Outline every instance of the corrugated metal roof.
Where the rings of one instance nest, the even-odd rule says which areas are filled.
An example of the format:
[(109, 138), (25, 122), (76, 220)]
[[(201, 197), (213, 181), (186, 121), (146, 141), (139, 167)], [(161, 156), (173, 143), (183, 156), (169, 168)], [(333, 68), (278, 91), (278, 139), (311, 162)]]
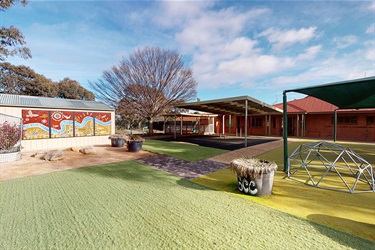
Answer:
[(25, 107), (42, 108), (65, 109), (81, 109), (86, 110), (111, 111), (115, 110), (105, 104), (101, 102), (95, 101), (90, 101), (76, 100), (56, 98), (41, 97), (31, 96), (18, 95), (6, 94), (0, 94), (0, 106)]
[(248, 96), (239, 96), (241, 97), (226, 98), (213, 100), (193, 102), (189, 103), (185, 103), (176, 105), (176, 107), (202, 111), (209, 112), (215, 114), (227, 114), (244, 115), (246, 106), (245, 101), (249, 104), (247, 106), (249, 114), (278, 114), (283, 113), (281, 109), (275, 107)]

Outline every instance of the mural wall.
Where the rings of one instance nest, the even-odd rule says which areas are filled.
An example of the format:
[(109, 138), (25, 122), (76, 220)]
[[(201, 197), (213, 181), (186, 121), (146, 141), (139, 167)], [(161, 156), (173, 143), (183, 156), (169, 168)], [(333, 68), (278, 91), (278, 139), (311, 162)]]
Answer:
[(79, 137), (82, 136), (93, 136), (94, 134), (94, 114), (91, 112), (74, 112), (75, 130), (75, 136)]
[(111, 128), (111, 114), (109, 113), (95, 113), (95, 135), (106, 135), (110, 134)]
[(23, 125), (24, 133), (23, 139), (34, 139), (53, 138), (76, 137), (107, 135), (111, 134), (111, 113), (80, 112), (64, 111), (32, 110), (28, 109), (26, 110), (22, 110)]

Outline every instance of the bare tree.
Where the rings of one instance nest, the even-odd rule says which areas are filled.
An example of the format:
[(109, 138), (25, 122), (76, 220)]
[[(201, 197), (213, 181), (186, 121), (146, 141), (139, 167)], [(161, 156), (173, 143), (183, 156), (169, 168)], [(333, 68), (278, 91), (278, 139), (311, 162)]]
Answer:
[(111, 67), (111, 70), (104, 71), (101, 79), (96, 82), (89, 82), (96, 93), (96, 96), (113, 107), (119, 110), (129, 109), (149, 121), (149, 133), (153, 134), (153, 119), (177, 102), (186, 101), (196, 98), (196, 89), (197, 83), (194, 79), (192, 70), (184, 65), (180, 55), (174, 51), (166, 50), (155, 47), (145, 47), (147, 48), (135, 50), (128, 58), (123, 58), (119, 65)]

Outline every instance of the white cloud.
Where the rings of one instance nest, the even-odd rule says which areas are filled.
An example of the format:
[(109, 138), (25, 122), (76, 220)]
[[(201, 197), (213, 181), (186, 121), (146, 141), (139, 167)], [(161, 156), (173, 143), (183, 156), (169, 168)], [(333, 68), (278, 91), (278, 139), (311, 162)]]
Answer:
[(367, 35), (368, 34), (372, 34), (375, 33), (375, 23), (371, 24), (366, 30)]
[[(367, 41), (364, 43), (365, 49), (364, 54), (364, 58), (366, 59), (374, 62), (375, 60), (375, 41), (373, 40), (371, 41)], [(375, 68), (375, 65), (374, 66)]]
[(333, 38), (333, 41), (338, 49), (343, 49), (348, 47), (356, 43), (357, 43), (358, 39), (357, 37), (352, 35), (347, 35), (349, 36), (337, 37)]
[(262, 32), (257, 36), (262, 37), (266, 37), (271, 44), (273, 44), (274, 48), (277, 50), (290, 46), (297, 43), (303, 43), (307, 42), (316, 36), (315, 30), (318, 28), (314, 27), (311, 27), (307, 28), (302, 28), (298, 30), (294, 29), (288, 30), (279, 30), (274, 28), (270, 28)]
[(190, 52), (199, 49), (205, 48), (217, 44), (226, 43), (228, 40), (235, 39), (244, 29), (245, 24), (254, 18), (267, 12), (267, 9), (255, 9), (242, 13), (237, 11), (234, 7), (221, 10), (216, 12), (210, 11), (206, 11), (196, 18), (190, 19), (183, 28), (182, 31), (176, 34), (176, 40), (181, 46), (185, 52)]
[(162, 15), (155, 15), (153, 19), (157, 24), (163, 27), (170, 28), (178, 26), (183, 24), (189, 19), (198, 17), (205, 10), (213, 5), (213, 2), (205, 1), (196, 1), (193, 3), (186, 1), (163, 1), (159, 3), (162, 10)]
[(339, 58), (331, 57), (321, 60), (313, 64), (309, 69), (297, 74), (294, 72), (290, 75), (283, 75), (273, 78), (271, 82), (275, 86), (286, 89), (295, 86), (308, 86), (314, 84), (322, 84), (330, 82), (360, 78), (367, 76), (375, 75), (375, 70), (373, 64), (369, 63), (369, 61), (363, 60), (363, 51), (358, 51)]
[(305, 52), (297, 56), (297, 60), (310, 60), (315, 58), (317, 54), (321, 51), (322, 47), (321, 45), (316, 45), (318, 46), (313, 46), (306, 49)]

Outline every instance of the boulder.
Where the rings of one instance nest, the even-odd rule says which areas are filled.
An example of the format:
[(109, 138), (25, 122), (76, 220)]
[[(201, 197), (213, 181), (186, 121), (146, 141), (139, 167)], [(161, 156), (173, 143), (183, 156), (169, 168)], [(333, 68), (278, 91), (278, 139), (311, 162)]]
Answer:
[(88, 148), (83, 148), (78, 151), (82, 153), (82, 154), (89, 155), (95, 155), (97, 154), (96, 150), (92, 147), (86, 147)]
[(77, 152), (81, 151), (80, 150), (80, 148), (78, 147), (72, 147), (71, 146), (70, 151)]
[(44, 156), (44, 160), (51, 161), (56, 161), (61, 160), (65, 158), (65, 152), (64, 152), (61, 150), (50, 150), (52, 151), (48, 151), (46, 155)]

